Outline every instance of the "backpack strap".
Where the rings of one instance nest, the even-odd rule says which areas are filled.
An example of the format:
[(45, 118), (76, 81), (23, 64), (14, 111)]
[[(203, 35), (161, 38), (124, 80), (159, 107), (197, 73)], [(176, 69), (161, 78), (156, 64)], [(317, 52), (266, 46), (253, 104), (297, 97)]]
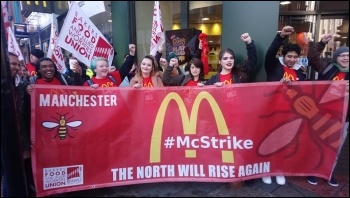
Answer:
[[(115, 78), (111, 75), (108, 74), (107, 76), (113, 83), (117, 84), (117, 82)], [(88, 85), (90, 86), (94, 84), (92, 80), (90, 79), (88, 80), (87, 81)]]
[(107, 77), (115, 84), (117, 84), (117, 81), (116, 80), (112, 75), (108, 74)]
[(321, 73), (323, 75), (325, 75), (333, 66), (333, 64), (329, 64)]
[(92, 80), (88, 79), (90, 80), (87, 80), (88, 85), (91, 86), (94, 84)]
[(66, 84), (64, 85), (69, 85), (64, 75), (62, 73), (60, 74), (61, 76), (62, 82)]

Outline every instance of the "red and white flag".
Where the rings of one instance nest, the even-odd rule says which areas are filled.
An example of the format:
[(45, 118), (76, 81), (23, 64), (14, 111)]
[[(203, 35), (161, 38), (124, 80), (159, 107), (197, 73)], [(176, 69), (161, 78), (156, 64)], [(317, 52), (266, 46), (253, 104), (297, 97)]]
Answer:
[(57, 41), (57, 45), (65, 49), (73, 54), (78, 60), (82, 62), (86, 65), (90, 65), (92, 60), (97, 57), (102, 57), (108, 59), (109, 66), (111, 65), (114, 57), (114, 50), (112, 46), (98, 29), (87, 16), (77, 3), (72, 2), (71, 6), (68, 12), (61, 30), (58, 37)]
[(58, 35), (57, 20), (53, 13), (52, 16), (51, 21), (51, 29), (50, 42), (47, 55), (48, 58), (51, 58), (57, 67), (58, 71), (61, 73), (65, 73), (66, 69), (64, 58), (61, 47), (60, 48), (57, 44)]
[(18, 56), (19, 60), (22, 61), (24, 59), (21, 51), (15, 37), (13, 32), (11, 28), (9, 27), (7, 27), (8, 39), (8, 52), (10, 52)]
[(3, 17), (2, 15), (3, 18), (5, 31), (5, 38), (8, 39), (8, 36), (7, 27), (11, 26), (10, 25), (8, 19), (8, 10), (7, 1), (1, 1), (2, 13)]
[(157, 51), (158, 51), (159, 46), (163, 45), (165, 41), (165, 34), (162, 22), (162, 18), (161, 13), (159, 1), (155, 1), (154, 6), (153, 18), (152, 27), (152, 34), (150, 48), (150, 54), (154, 56), (155, 56)]

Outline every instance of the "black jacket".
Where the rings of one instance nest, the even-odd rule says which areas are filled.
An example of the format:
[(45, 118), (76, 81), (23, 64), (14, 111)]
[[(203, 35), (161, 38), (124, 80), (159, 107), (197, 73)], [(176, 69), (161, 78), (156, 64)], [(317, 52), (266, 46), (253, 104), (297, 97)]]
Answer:
[[(282, 38), (278, 33), (272, 42), (265, 56), (265, 69), (267, 76), (267, 81), (279, 81), (283, 78), (284, 72), (284, 67), (276, 56), (277, 52), (282, 45), (284, 40), (285, 39), (289, 37)], [(297, 69), (299, 70), (296, 70), (297, 78), (300, 80), (298, 81), (305, 80), (306, 76), (304, 74), (302, 69)]]
[[(307, 57), (309, 61), (309, 65), (317, 72), (318, 72), (318, 80), (331, 80), (341, 71), (335, 65), (327, 61), (321, 60), (320, 56), (324, 49), (326, 44), (325, 44), (321, 41), (317, 43), (313, 46), (314, 47), (309, 48), (308, 55)], [(349, 74), (347, 71), (345, 78), (345, 80), (349, 80)]]
[(30, 151), (31, 147), (30, 146), (30, 117), (31, 115), (30, 110), (31, 112), (30, 105), (30, 97), (28, 93), (26, 91), (26, 86), (27, 84), (21, 82), (16, 86), (15, 87), (14, 91), (15, 95), (16, 111), (18, 120), (20, 135), (20, 139), (23, 151)]
[[(232, 79), (234, 83), (244, 83), (248, 82), (249, 76), (249, 75), (254, 69), (257, 63), (257, 56), (256, 47), (253, 40), (252, 41), (250, 44), (246, 44), (247, 53), (248, 59), (244, 64), (244, 70), (243, 70), (239, 72), (234, 72), (235, 70), (235, 68), (233, 68), (231, 73), (232, 75)], [(219, 69), (218, 73), (212, 76), (211, 77), (206, 83), (206, 85), (212, 85), (217, 82), (220, 82), (220, 79), (219, 79), (221, 71)], [(236, 65), (233, 67), (237, 67), (237, 65)]]

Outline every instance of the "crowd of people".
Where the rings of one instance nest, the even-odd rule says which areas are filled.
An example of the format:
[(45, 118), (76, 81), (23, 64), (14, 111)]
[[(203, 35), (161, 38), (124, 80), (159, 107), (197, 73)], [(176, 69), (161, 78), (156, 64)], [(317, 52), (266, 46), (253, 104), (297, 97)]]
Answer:
[[(28, 192), (35, 193), (34, 183), (31, 171), (30, 154), (30, 94), (35, 84), (77, 86), (88, 86), (94, 89), (100, 89), (106, 87), (112, 87), (127, 86), (137, 88), (146, 88), (170, 86), (197, 86), (201, 87), (213, 85), (217, 87), (222, 87), (228, 84), (249, 83), (252, 71), (257, 67), (258, 56), (254, 41), (248, 33), (243, 33), (240, 38), (246, 46), (247, 57), (243, 63), (237, 63), (234, 51), (229, 48), (221, 50), (218, 63), (219, 67), (218, 72), (209, 79), (205, 79), (203, 62), (200, 57), (203, 43), (199, 42), (198, 50), (188, 63), (183, 71), (179, 66), (179, 57), (171, 51), (166, 58), (162, 58), (162, 45), (159, 49), (156, 56), (148, 55), (144, 56), (138, 66), (135, 60), (136, 48), (134, 44), (129, 44), (129, 52), (125, 56), (123, 65), (118, 69), (108, 64), (108, 59), (96, 57), (88, 66), (77, 60), (71, 68), (69, 65), (69, 59), (77, 59), (71, 54), (66, 59), (67, 72), (63, 74), (59, 72), (53, 60), (44, 56), (44, 52), (38, 49), (31, 50), (30, 61), (26, 66), (22, 65), (15, 54), (8, 53), (8, 58), (15, 89), (17, 113), (23, 151), (23, 156), (27, 178)], [(288, 36), (292, 34), (294, 30), (292, 26), (285, 26), (275, 37), (266, 53), (264, 65), (267, 76), (266, 81), (279, 81), (283, 83), (306, 80), (305, 73), (298, 61), (301, 51), (300, 46), (296, 44), (286, 43)], [(332, 39), (332, 35), (326, 34), (308, 53), (309, 65), (319, 73), (318, 80), (349, 80), (349, 47), (340, 47), (333, 53), (333, 62), (325, 62), (321, 60), (320, 55), (328, 42)], [(276, 176), (277, 184), (285, 185), (285, 176)], [(3, 196), (6, 196), (6, 180), (2, 173)], [(318, 180), (314, 177), (307, 177), (307, 181), (311, 184), (316, 185)], [(262, 177), (263, 182), (267, 184), (273, 183), (271, 177)], [(331, 186), (339, 186), (333, 177), (328, 181)], [(283, 46), (282, 57), (276, 57), (277, 51)], [(234, 182), (234, 186), (242, 186), (243, 182)]]

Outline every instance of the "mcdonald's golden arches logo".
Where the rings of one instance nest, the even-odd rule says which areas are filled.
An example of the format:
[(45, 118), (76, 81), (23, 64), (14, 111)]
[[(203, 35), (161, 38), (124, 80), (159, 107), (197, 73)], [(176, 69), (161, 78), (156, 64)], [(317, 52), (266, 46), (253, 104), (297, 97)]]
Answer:
[(289, 74), (288, 72), (284, 72), (283, 78), (287, 78), (291, 80), (291, 81), (295, 81), (295, 79), (293, 75), (294, 74)]
[[(162, 160), (160, 159), (161, 153), (161, 146), (163, 126), (166, 111), (169, 103), (172, 99), (177, 103), (181, 116), (184, 134), (187, 135), (191, 135), (196, 134), (196, 129), (199, 107), (202, 100), (206, 99), (210, 105), (215, 118), (216, 123), (219, 135), (223, 135), (227, 136), (229, 133), (227, 125), (221, 110), (216, 101), (208, 92), (202, 90), (196, 97), (193, 104), (192, 109), (189, 116), (186, 109), (185, 105), (181, 97), (177, 93), (173, 92), (169, 93), (163, 100), (159, 108), (158, 112), (156, 116), (151, 139), (150, 154), (150, 163), (158, 163)], [(233, 163), (234, 161), (233, 151), (229, 150), (222, 150), (222, 162), (227, 163)], [(185, 150), (185, 158), (196, 158), (196, 150)]]

